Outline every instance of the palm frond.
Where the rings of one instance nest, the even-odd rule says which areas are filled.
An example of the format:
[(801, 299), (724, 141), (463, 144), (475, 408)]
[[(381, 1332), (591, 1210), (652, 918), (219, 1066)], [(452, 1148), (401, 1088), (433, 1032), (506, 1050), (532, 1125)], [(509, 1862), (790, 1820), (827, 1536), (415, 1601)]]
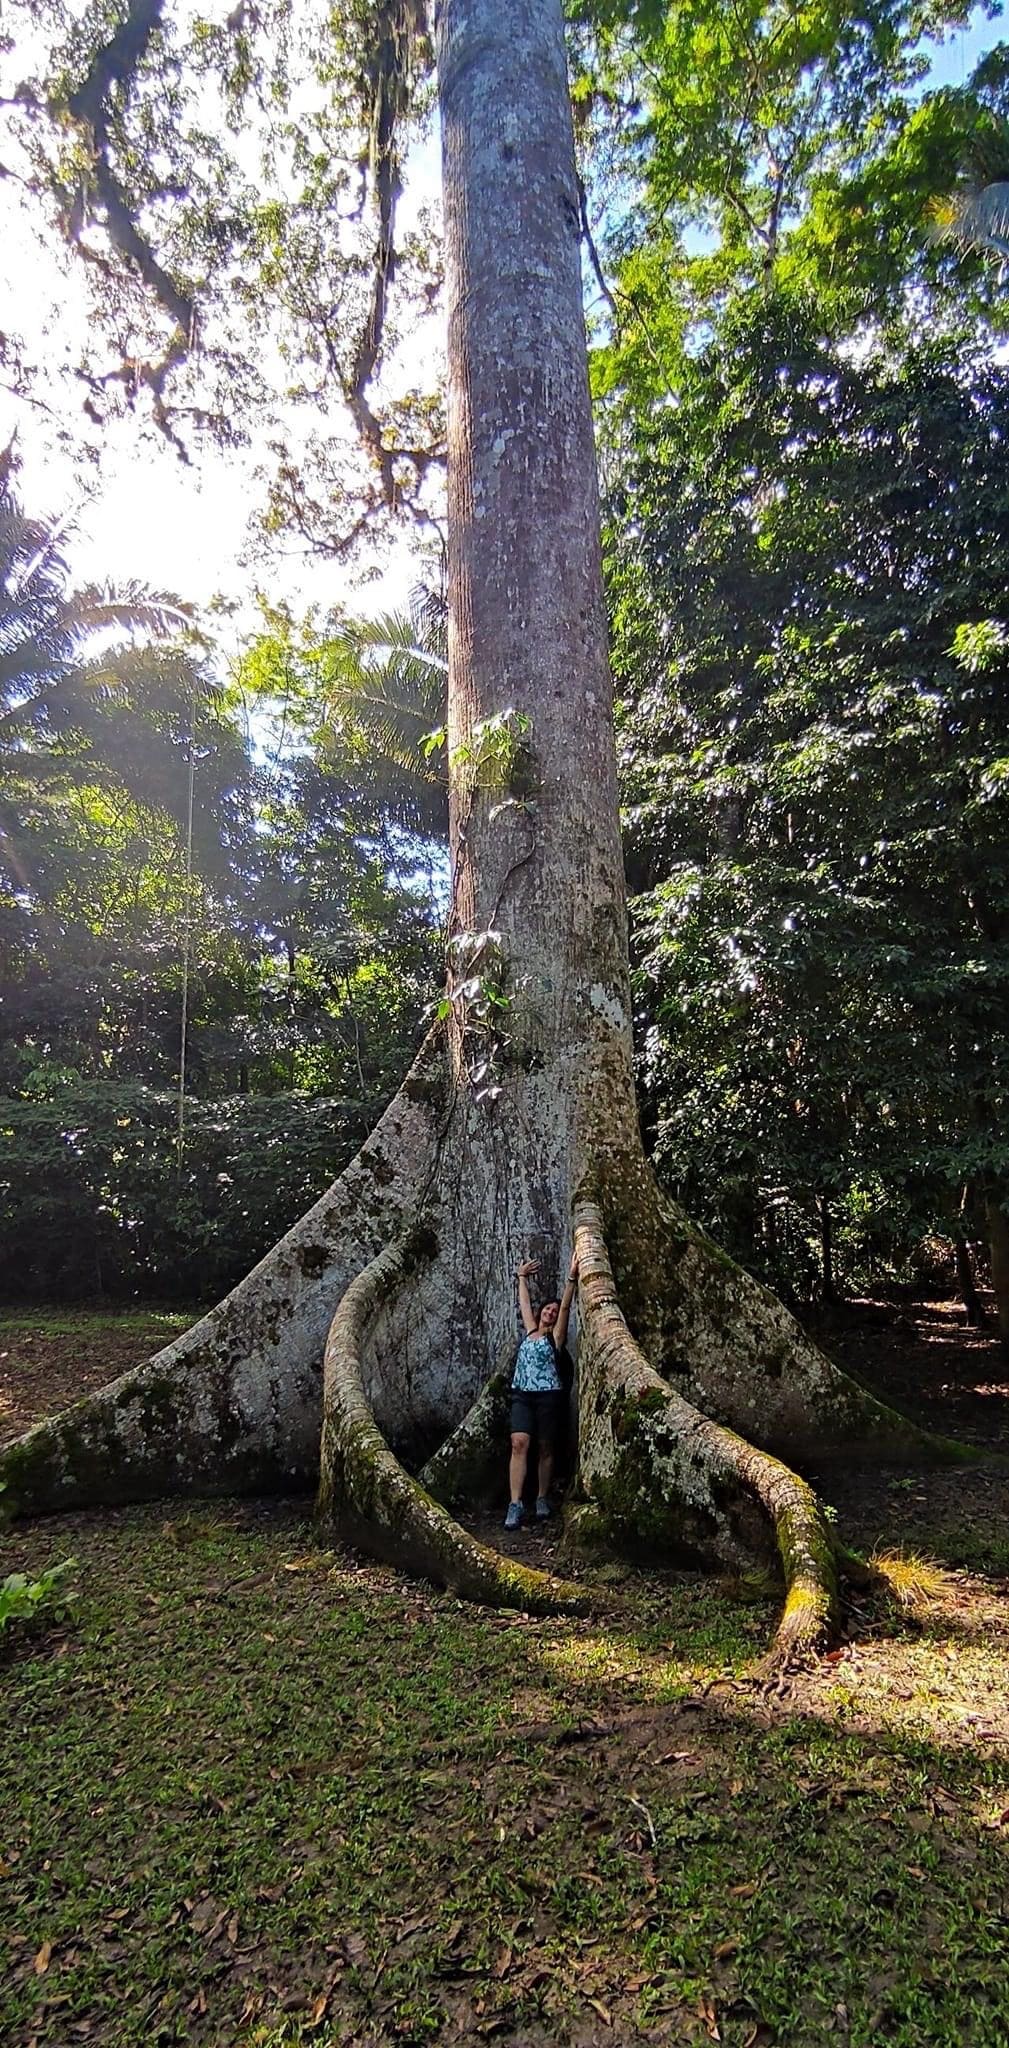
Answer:
[(953, 241), (965, 249), (990, 251), (1009, 261), (1009, 181), (1000, 180), (975, 189), (966, 187), (934, 202), (931, 213), (933, 231), (937, 239)]
[(163, 640), (192, 630), (193, 618), (192, 609), (170, 594), (151, 591), (139, 583), (128, 582), (113, 589), (107, 586), (88, 586), (76, 592), (70, 601), (76, 629), (87, 636), (115, 629), (133, 636), (147, 634)]

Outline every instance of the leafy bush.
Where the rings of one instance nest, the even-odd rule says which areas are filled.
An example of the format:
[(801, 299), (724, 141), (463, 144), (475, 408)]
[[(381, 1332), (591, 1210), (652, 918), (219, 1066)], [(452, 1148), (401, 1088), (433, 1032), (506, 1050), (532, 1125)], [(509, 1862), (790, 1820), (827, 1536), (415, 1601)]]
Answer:
[(181, 1169), (177, 1153), (176, 1104), (172, 1093), (135, 1084), (73, 1080), (47, 1102), (0, 1098), (0, 1297), (52, 1300), (143, 1294), (189, 1302), (210, 1299), (235, 1283), (317, 1198), (353, 1154), (368, 1130), (374, 1105), (291, 1094), (191, 1101)]
[(41, 1618), (60, 1620), (72, 1611), (77, 1596), (67, 1583), (69, 1576), (76, 1570), (76, 1559), (70, 1558), (50, 1567), (34, 1580), (23, 1573), (10, 1574), (0, 1585), (0, 1637), (10, 1623), (32, 1622)]

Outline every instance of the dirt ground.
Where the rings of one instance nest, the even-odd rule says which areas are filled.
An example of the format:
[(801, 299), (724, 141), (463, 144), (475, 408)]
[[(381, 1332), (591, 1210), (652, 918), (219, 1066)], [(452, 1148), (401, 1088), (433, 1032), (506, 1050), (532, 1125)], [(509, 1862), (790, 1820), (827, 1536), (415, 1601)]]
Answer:
[(172, 1340), (194, 1317), (174, 1310), (109, 1312), (68, 1309), (24, 1311), (0, 1311), (0, 1446), (14, 1439), (40, 1420), (113, 1379)]

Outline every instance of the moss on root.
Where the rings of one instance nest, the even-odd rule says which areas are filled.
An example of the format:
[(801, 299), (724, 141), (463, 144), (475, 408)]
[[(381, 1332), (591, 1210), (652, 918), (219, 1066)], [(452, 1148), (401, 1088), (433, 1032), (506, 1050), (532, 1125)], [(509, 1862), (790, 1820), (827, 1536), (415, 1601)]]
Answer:
[(840, 1618), (834, 1541), (813, 1489), (784, 1464), (701, 1412), (661, 1379), (648, 1362), (623, 1317), (598, 1207), (584, 1201), (576, 1212), (576, 1245), (580, 1259), (583, 1386), (588, 1396), (581, 1452), (581, 1475), (606, 1532), (623, 1547), (724, 1566), (778, 1559), (784, 1583), (785, 1604), (773, 1654), (777, 1663), (790, 1662), (826, 1645)]

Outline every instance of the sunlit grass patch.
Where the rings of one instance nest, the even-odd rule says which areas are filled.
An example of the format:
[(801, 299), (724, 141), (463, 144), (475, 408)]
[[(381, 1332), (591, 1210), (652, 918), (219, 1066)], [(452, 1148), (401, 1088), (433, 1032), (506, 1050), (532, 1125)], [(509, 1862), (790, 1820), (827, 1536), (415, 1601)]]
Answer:
[(0, 1334), (11, 1335), (21, 1332), (50, 1336), (95, 1336), (106, 1332), (116, 1335), (150, 1332), (160, 1334), (164, 1343), (191, 1326), (205, 1311), (197, 1307), (186, 1309), (89, 1309), (85, 1308), (47, 1309), (10, 1308), (0, 1313)]
[(933, 1560), (913, 1550), (886, 1548), (873, 1550), (869, 1561), (872, 1569), (885, 1581), (889, 1593), (899, 1608), (906, 1613), (919, 1613), (941, 1603), (957, 1592), (956, 1581), (953, 1575)]

